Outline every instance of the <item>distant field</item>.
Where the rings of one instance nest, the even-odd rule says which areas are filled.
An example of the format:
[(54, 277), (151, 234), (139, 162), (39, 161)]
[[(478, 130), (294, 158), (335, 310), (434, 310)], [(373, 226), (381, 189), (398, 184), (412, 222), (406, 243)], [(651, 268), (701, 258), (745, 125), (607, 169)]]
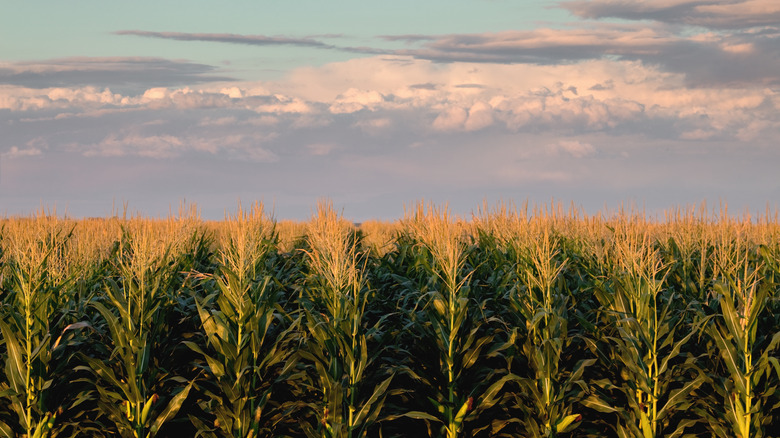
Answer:
[(608, 217), (583, 215), (553, 207), (531, 209), (487, 208), (467, 220), (451, 217), (445, 208), (421, 204), (399, 222), (351, 224), (323, 202), (308, 222), (273, 222), (258, 204), (220, 222), (204, 221), (191, 213), (165, 219), (122, 217), (77, 220), (40, 215), (0, 220), (0, 363), (0, 436), (57, 437), (83, 436), (356, 437), (498, 436), (647, 437), (692, 436), (761, 437), (779, 429), (780, 381), (780, 223), (776, 217), (736, 219), (728, 215), (676, 210), (657, 222), (627, 212)]

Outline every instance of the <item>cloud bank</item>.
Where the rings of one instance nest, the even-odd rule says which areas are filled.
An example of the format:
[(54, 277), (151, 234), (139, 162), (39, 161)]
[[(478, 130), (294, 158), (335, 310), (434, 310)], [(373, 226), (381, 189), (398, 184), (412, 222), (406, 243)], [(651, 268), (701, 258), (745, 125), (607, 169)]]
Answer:
[(127, 90), (136, 90), (148, 88), (150, 84), (163, 87), (233, 80), (230, 76), (216, 74), (217, 67), (186, 61), (146, 57), (72, 57), (33, 62), (0, 63), (0, 86), (9, 85), (39, 89), (43, 88), (83, 86), (121, 88)]
[[(780, 96), (776, 90), (764, 87), (737, 88), (689, 87), (685, 75), (669, 73), (637, 61), (592, 60), (568, 65), (438, 63), (409, 57), (380, 57), (362, 58), (294, 71), (284, 80), (255, 83), (230, 83), (174, 88), (157, 86), (132, 95), (93, 86), (34, 88), (7, 85), (0, 87), (0, 109), (11, 110), (3, 118), (14, 125), (81, 123), (86, 120), (109, 120), (115, 130), (137, 125), (138, 119), (154, 123), (154, 135), (105, 135), (98, 141), (90, 141), (89, 154), (135, 154), (151, 157), (172, 157), (189, 150), (211, 153), (226, 149), (182, 137), (175, 130), (189, 131), (195, 125), (199, 136), (209, 137), (209, 131), (232, 130), (243, 140), (224, 140), (224, 144), (245, 144), (262, 129), (265, 142), (284, 137), (287, 130), (315, 130), (341, 124), (347, 132), (388, 136), (399, 130), (423, 136), (491, 130), (506, 133), (553, 133), (571, 136), (597, 132), (616, 136), (631, 133), (648, 137), (694, 141), (698, 140), (769, 141), (780, 125)], [(169, 132), (159, 132), (161, 125), (169, 126)], [(118, 147), (135, 142), (136, 148)], [(266, 161), (272, 155), (257, 155)]]
[(777, 26), (780, 21), (780, 3), (770, 0), (639, 0), (632, 1), (616, 0), (576, 0), (562, 2), (558, 4), (579, 17), (592, 19), (609, 18), (620, 18), (630, 20), (651, 20), (666, 23), (721, 29), (741, 29), (765, 26)]

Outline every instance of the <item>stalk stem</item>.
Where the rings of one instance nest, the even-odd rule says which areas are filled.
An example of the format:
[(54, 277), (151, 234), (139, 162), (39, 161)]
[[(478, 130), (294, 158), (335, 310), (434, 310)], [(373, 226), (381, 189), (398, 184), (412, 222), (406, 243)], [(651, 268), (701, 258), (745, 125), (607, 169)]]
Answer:
[(25, 325), (26, 357), (25, 361), (26, 371), (25, 386), (26, 394), (26, 417), (25, 421), (27, 430), (27, 437), (32, 436), (33, 431), (32, 412), (32, 405), (34, 401), (34, 389), (32, 386), (31, 372), (32, 368), (32, 334), (33, 324), (31, 312), (33, 294), (31, 290), (31, 285), (27, 284), (24, 291), (25, 301)]

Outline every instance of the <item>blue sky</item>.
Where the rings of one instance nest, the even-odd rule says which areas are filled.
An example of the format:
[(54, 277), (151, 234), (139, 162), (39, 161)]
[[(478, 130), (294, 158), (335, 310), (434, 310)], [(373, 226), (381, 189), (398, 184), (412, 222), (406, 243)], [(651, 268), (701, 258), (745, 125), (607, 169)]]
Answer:
[(385, 4), (352, 0), (335, 3), (308, 0), (283, 2), (237, 1), (224, 3), (183, 1), (110, 3), (102, 1), (49, 2), (39, 3), (9, 3), (0, 34), (5, 43), (1, 47), (4, 59), (8, 61), (36, 60), (74, 56), (108, 57), (119, 56), (146, 56), (189, 60), (213, 65), (238, 64), (232, 71), (247, 80), (277, 77), (288, 68), (350, 59), (355, 55), (333, 50), (265, 46), (227, 45), (218, 43), (190, 44), (157, 40), (153, 41), (116, 35), (121, 30), (275, 36), (323, 40), (341, 46), (363, 46), (402, 47), (404, 43), (395, 43), (378, 39), (382, 35), (479, 33), (499, 29), (531, 29), (539, 23), (553, 24), (570, 18), (566, 10), (551, 7), (548, 1), (531, 0), (519, 2), (501, 1), (430, 0), (425, 2), (402, 0)]
[(0, 37), (0, 215), (28, 214), (45, 205), (77, 217), (106, 215), (119, 203), (145, 215), (165, 215), (183, 200), (198, 204), (204, 217), (218, 219), (238, 204), (261, 200), (280, 218), (307, 219), (319, 198), (328, 198), (352, 220), (396, 219), (418, 199), (447, 204), (457, 213), (466, 215), (484, 202), (571, 202), (591, 213), (633, 204), (654, 213), (675, 207), (727, 201), (732, 211), (762, 212), (778, 206), (780, 150), (780, 4), (772, 0), (576, 0), (559, 2), (486, 0), (482, 1), (315, 2), (311, 1), (265, 2), (4, 2)]

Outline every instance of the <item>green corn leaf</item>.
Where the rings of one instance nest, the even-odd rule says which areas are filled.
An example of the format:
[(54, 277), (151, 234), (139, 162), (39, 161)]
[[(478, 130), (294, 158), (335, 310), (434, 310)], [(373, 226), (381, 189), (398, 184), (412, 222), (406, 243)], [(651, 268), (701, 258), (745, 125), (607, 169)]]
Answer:
[(629, 423), (624, 426), (623, 424), (617, 424), (617, 431), (618, 437), (625, 438), (637, 438), (642, 437), (646, 438), (645, 433), (638, 427), (631, 423)]
[(210, 372), (218, 379), (222, 378), (225, 374), (225, 369), (222, 363), (208, 355), (196, 344), (192, 342), (188, 341), (183, 341), (183, 344), (192, 350), (199, 354), (206, 360), (209, 367)]
[(111, 338), (114, 342), (117, 349), (121, 349), (123, 350), (129, 348), (129, 346), (126, 341), (124, 328), (122, 326), (119, 318), (112, 313), (109, 309), (99, 302), (93, 302), (92, 305), (101, 315), (108, 325)]
[(411, 412), (406, 412), (402, 414), (398, 415), (398, 417), (405, 417), (415, 419), (425, 420), (437, 422), (442, 424), (442, 420), (427, 413), (420, 411), (409, 411)]
[[(658, 372), (659, 374), (663, 374), (668, 370), (670, 361), (674, 360), (680, 353), (684, 346), (688, 345), (691, 338), (694, 334), (698, 334), (702, 326), (707, 323), (710, 319), (703, 319), (689, 329), (688, 334), (681, 338), (675, 341), (671, 351), (667, 353), (661, 362)], [(668, 339), (672, 343), (674, 331), (672, 331)]]
[(212, 429), (207, 426), (201, 419), (191, 414), (188, 414), (188, 418), (197, 431), (198, 431), (194, 438), (201, 438), (199, 437), (208, 438), (217, 438), (217, 436)]
[(571, 414), (558, 420), (555, 425), (555, 429), (556, 433), (566, 433), (570, 432), (576, 428), (581, 424), (582, 416), (581, 414)]
[(393, 377), (392, 375), (377, 386), (372, 393), (372, 395), (365, 401), (355, 417), (355, 421), (354, 423), (358, 425), (368, 423), (371, 412), (375, 412), (375, 415), (371, 414), (375, 419), (381, 408), (381, 400), (376, 407), (377, 401), (386, 396), (387, 389)]
[(595, 359), (582, 359), (576, 363), (570, 375), (567, 379), (568, 385), (581, 379), (587, 367), (594, 365), (598, 361)]
[(613, 413), (620, 411), (615, 406), (613, 402), (609, 401), (598, 396), (594, 394), (582, 400), (581, 402), (583, 406), (605, 413)]
[(13, 431), (10, 426), (9, 426), (5, 423), (1, 421), (0, 422), (0, 437), (5, 438), (14, 438), (17, 436), (16, 435)]
[[(86, 362), (87, 366), (85, 367), (77, 367), (76, 370), (88, 370), (101, 379), (103, 379), (113, 387), (121, 391), (123, 395), (122, 400), (131, 400), (136, 401), (140, 399), (140, 394), (138, 394), (137, 389), (123, 380), (121, 382), (112, 369), (102, 361), (96, 358), (86, 356), (82, 356), (82, 360)], [(99, 385), (98, 389), (102, 388)]]
[(683, 419), (677, 424), (675, 428), (671, 433), (665, 431), (665, 436), (672, 438), (678, 438), (684, 436), (691, 436), (689, 435), (684, 435), (687, 429), (694, 427), (702, 421), (699, 419)]
[(494, 339), (492, 335), (487, 335), (489, 336), (484, 336), (479, 339), (474, 346), (466, 350), (465, 356), (462, 363), (462, 369), (465, 370), (470, 369), (477, 361), (480, 358), (483, 347), (490, 344)]
[(683, 387), (673, 390), (669, 394), (669, 398), (662, 408), (658, 411), (657, 418), (659, 422), (663, 421), (667, 415), (676, 410), (677, 410), (679, 405), (685, 402), (690, 393), (700, 387), (706, 380), (706, 376), (701, 374), (694, 379), (686, 383)]
[(26, 394), (27, 388), (26, 377), (26, 368), (22, 354), (22, 350), (14, 333), (4, 321), (0, 320), (0, 333), (2, 333), (7, 348), (6, 371), (6, 376), (11, 387), (16, 394)]
[(736, 345), (736, 351), (744, 351), (744, 343), (743, 339), (744, 333), (741, 326), (740, 317), (735, 309), (733, 301), (727, 297), (723, 297), (720, 301), (721, 309), (723, 313), (723, 321), (725, 322), (733, 341)]
[[(43, 337), (38, 341), (33, 350), (29, 359), (30, 362), (36, 361), (36, 359), (41, 359), (44, 363), (48, 363), (50, 355), (50, 341), (51, 337), (49, 333), (45, 333)], [(42, 354), (45, 356), (42, 358), (38, 358)], [(43, 325), (48, 326), (48, 321)]]
[(190, 382), (185, 388), (173, 397), (165, 408), (155, 419), (150, 429), (151, 436), (154, 436), (162, 425), (167, 421), (175, 416), (181, 407), (188, 395), (192, 387), (194, 382)]
[(766, 307), (766, 301), (769, 290), (769, 288), (763, 287), (759, 287), (748, 293), (753, 293), (752, 303), (749, 312), (746, 316), (747, 323), (746, 328), (750, 335), (748, 339), (756, 339), (756, 331), (758, 327), (759, 317)]
[(741, 369), (741, 365), (738, 361), (738, 357), (733, 344), (731, 342), (731, 338), (729, 335), (728, 341), (721, 333), (721, 327), (718, 323), (709, 327), (712, 329), (710, 331), (712, 336), (715, 340), (721, 356), (723, 358), (729, 372), (740, 394), (746, 394), (747, 390), (745, 385), (744, 374)]
[(520, 377), (514, 374), (508, 374), (503, 376), (497, 381), (492, 384), (491, 385), (475, 402), (475, 409), (482, 411), (492, 408), (500, 399), (499, 395), (505, 384), (509, 382), (517, 382), (522, 381)]

